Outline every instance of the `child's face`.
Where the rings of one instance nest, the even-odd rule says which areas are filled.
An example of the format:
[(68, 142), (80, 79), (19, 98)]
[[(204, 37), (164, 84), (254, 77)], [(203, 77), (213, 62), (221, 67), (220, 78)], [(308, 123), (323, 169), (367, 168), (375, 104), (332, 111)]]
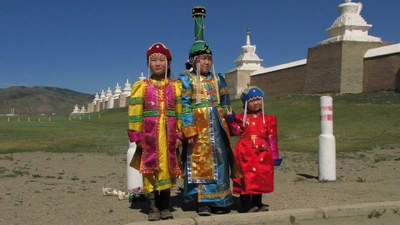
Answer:
[(161, 76), (165, 75), (166, 70), (169, 68), (170, 64), (165, 56), (161, 54), (154, 54), (150, 57), (149, 62), (149, 66), (152, 73), (156, 75)]
[(197, 57), (197, 58), (195, 67), (197, 67), (197, 63), (200, 63), (200, 68), (195, 68), (197, 69), (195, 70), (200, 69), (200, 74), (206, 75), (210, 71), (213, 61), (212, 56), (210, 55), (204, 54)]
[(262, 104), (262, 99), (255, 99), (248, 101), (247, 106), (248, 111), (253, 112), (259, 112), (257, 111), (261, 110)]

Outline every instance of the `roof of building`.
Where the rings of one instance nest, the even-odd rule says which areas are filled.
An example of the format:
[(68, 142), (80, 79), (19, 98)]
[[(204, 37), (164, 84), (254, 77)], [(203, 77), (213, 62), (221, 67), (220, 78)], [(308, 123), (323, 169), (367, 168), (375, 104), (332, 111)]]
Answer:
[(307, 63), (307, 59), (303, 59), (301, 60), (295, 61), (278, 65), (274, 66), (259, 70), (255, 71), (250, 75), (253, 76), (254, 76), (263, 74), (276, 71), (290, 68), (299, 66), (304, 65)]
[(364, 58), (368, 58), (380, 56), (392, 54), (396, 53), (400, 53), (400, 44), (394, 44), (392, 45), (386, 46), (370, 49), (365, 53)]

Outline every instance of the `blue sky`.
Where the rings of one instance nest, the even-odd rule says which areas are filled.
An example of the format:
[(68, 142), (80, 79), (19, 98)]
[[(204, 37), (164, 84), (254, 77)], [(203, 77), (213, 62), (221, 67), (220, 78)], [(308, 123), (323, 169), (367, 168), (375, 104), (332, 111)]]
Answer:
[[(345, 0), (287, 0), (283, 1), (273, 0), (173, 0), (167, 1), (155, 0), (1, 0), (0, 7), (0, 88), (13, 86), (43, 86), (65, 88), (84, 93), (93, 94), (109, 87), (114, 91), (117, 81), (122, 88), (127, 79), (133, 84), (139, 78), (141, 70), (147, 73), (145, 53), (154, 42), (162, 42), (170, 49), (173, 57), (172, 72), (175, 77), (183, 71), (190, 47), (194, 42), (194, 31), (191, 10), (193, 6), (201, 5), (206, 7), (207, 13), (205, 20), (205, 42), (209, 44), (213, 52), (214, 64), (217, 72), (225, 73), (235, 67), (234, 61), (241, 55), (241, 46), (245, 45), (247, 27), (251, 32), (251, 44), (257, 46), (256, 53), (263, 60), (262, 67), (269, 67), (306, 58), (308, 48), (315, 46), (321, 41), (329, 37), (326, 31), (339, 15), (338, 6)], [(400, 33), (398, 22), (400, 18), (400, 1), (396, 0), (352, 0), (364, 4), (361, 14), (368, 24), (372, 24), (369, 35), (380, 37), (385, 42), (399, 43)]]

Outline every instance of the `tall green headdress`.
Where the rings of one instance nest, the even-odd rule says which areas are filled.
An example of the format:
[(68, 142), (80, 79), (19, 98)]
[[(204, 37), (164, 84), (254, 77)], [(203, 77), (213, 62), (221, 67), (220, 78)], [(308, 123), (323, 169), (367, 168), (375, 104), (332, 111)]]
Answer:
[(190, 49), (189, 56), (189, 63), (193, 65), (195, 57), (199, 55), (205, 54), (209, 54), (212, 55), (212, 53), (211, 49), (204, 41), (204, 19), (206, 16), (206, 8), (202, 6), (196, 6), (192, 8), (192, 16), (194, 19), (195, 42)]

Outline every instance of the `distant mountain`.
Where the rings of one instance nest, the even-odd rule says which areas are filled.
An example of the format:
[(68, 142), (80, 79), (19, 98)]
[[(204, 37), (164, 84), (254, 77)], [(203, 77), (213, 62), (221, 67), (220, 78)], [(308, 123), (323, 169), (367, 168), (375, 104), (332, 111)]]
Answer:
[(10, 114), (12, 106), (14, 108), (15, 114), (26, 115), (54, 114), (61, 115), (68, 115), (74, 110), (76, 103), (80, 110), (83, 106), (87, 109), (87, 104), (93, 101), (93, 96), (89, 94), (74, 91), (55, 87), (40, 87), (36, 86), (34, 87), (14, 86), (0, 90), (0, 114)]

